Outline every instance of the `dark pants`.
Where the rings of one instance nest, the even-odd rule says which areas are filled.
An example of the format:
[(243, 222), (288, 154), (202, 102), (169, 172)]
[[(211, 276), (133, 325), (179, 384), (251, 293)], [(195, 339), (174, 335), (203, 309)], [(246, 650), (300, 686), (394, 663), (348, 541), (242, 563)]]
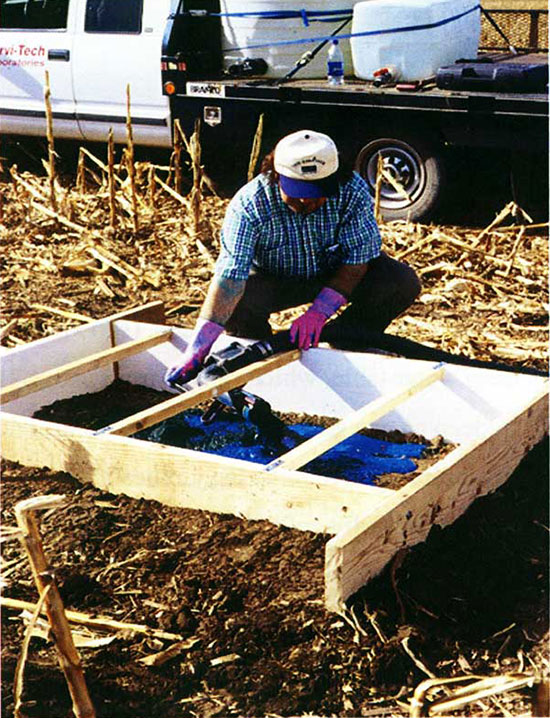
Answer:
[[(351, 295), (349, 305), (335, 321), (349, 332), (355, 327), (373, 331), (383, 331), (390, 323), (413, 303), (421, 289), (420, 281), (411, 267), (382, 253), (379, 257), (370, 261), (366, 275)], [(244, 294), (225, 327), (228, 333), (236, 336), (260, 339), (269, 338), (272, 334), (268, 319), (270, 314), (313, 301), (322, 287), (326, 286), (329, 276), (310, 280), (279, 278), (255, 270), (248, 278)]]

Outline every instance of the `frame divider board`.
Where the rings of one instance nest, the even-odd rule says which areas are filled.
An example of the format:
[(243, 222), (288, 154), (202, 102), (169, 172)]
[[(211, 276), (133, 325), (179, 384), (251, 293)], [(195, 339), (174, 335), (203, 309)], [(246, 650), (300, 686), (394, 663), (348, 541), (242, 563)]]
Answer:
[(35, 375), (7, 386), (0, 390), (0, 401), (5, 403), (18, 399), (45, 388), (53, 386), (59, 382), (75, 377), (134, 355), (169, 340), (172, 334), (171, 330), (164, 329), (147, 337), (122, 344), (61, 366)]
[(255, 363), (192, 390), (184, 394), (180, 394), (157, 405), (112, 424), (97, 431), (96, 434), (114, 434), (127, 436), (161, 422), (207, 399), (214, 398), (227, 391), (245, 384), (249, 381), (296, 360), (300, 357), (300, 350), (292, 350)]
[(290, 527), (322, 533), (335, 534), (345, 526), (374, 510), (395, 492), (389, 489), (370, 486), (299, 472), (281, 470), (276, 479), (254, 463), (126, 437), (96, 434), (92, 431), (4, 412), (0, 437), (3, 456), (27, 466), (46, 466), (55, 471), (65, 471), (81, 481), (90, 482), (99, 489), (112, 493), (158, 501), (166, 505), (237, 515), (252, 520), (267, 520)]
[(327, 543), (325, 567), (325, 602), (328, 610), (342, 612), (346, 599), (372, 578), (377, 575), (400, 549), (424, 541), (433, 525), (446, 526), (454, 522), (475, 499), (494, 491), (507, 480), (525, 455), (548, 434), (548, 380), (528, 405), (497, 420), (480, 437), (457, 448), (395, 493), (376, 510), (345, 529)]
[(344, 418), (332, 426), (299, 445), (284, 455), (265, 466), (265, 471), (277, 471), (282, 467), (286, 469), (296, 469), (324, 453), (334, 446), (390, 411), (403, 402), (423, 389), (444, 377), (444, 367), (438, 364), (423, 374), (420, 378), (389, 396), (382, 396)]

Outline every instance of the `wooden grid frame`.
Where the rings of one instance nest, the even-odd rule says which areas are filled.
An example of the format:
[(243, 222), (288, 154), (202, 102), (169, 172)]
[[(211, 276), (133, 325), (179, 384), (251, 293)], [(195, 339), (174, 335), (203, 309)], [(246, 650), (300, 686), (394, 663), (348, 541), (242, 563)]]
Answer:
[[(106, 491), (157, 500), (165, 504), (234, 514), (250, 519), (264, 519), (301, 529), (334, 534), (326, 544), (325, 595), (327, 610), (342, 611), (347, 598), (383, 568), (401, 548), (423, 541), (433, 524), (450, 525), (479, 496), (487, 494), (505, 482), (526, 453), (548, 433), (548, 382), (537, 376), (535, 390), (510, 411), (503, 413), (476, 435), (397, 491), (306, 474), (298, 469), (333, 446), (446, 378), (447, 367), (422, 362), (414, 380), (399, 383), (396, 389), (355, 410), (324, 431), (265, 466), (134, 439), (130, 436), (201, 402), (300, 360), (300, 351), (293, 350), (252, 365), (95, 432), (36, 419), (8, 410), (2, 413), (2, 449), (4, 457), (28, 465), (63, 470)], [(115, 327), (119, 320), (165, 325), (163, 304), (156, 302), (99, 321), (108, 327), (111, 346), (40, 371), (30, 370), (29, 375), (7, 384), (0, 390), (0, 398), (5, 405), (106, 366), (116, 378), (119, 362), (174, 340), (174, 328), (162, 326), (138, 339), (114, 345)], [(3, 353), (6, 361), (13, 349)]]

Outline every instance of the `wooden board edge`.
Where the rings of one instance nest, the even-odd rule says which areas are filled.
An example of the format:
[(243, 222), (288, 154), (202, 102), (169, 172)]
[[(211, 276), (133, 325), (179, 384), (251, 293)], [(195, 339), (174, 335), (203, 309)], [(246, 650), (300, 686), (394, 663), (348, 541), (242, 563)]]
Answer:
[(127, 320), (131, 321), (155, 324), (165, 324), (166, 319), (165, 310), (165, 303), (161, 300), (157, 300), (129, 309), (98, 319), (97, 321), (102, 321), (107, 320), (112, 323), (119, 320)]
[(548, 389), (546, 381), (545, 386), (528, 404), (497, 422), (479, 438), (455, 450), (401, 489), (365, 518), (345, 528), (327, 543), (325, 558), (325, 603), (327, 610), (341, 612), (348, 598), (383, 569), (399, 550), (424, 541), (433, 525), (446, 526), (451, 524), (479, 497), (494, 491), (507, 480), (527, 453), (548, 434)]
[(282, 472), (276, 479), (263, 471), (259, 465), (120, 436), (96, 435), (91, 431), (12, 414), (4, 413), (2, 417), (1, 447), (4, 458), (28, 466), (47, 467), (54, 471), (65, 471), (81, 481), (91, 483), (98, 488), (112, 493), (158, 501), (166, 505), (237, 515), (252, 520), (265, 520), (303, 530), (332, 534), (342, 530), (345, 525), (374, 510), (392, 494), (391, 490), (364, 486), (349, 482), (292, 471)]
[(443, 366), (434, 365), (428, 371), (391, 394), (381, 396), (345, 417), (327, 429), (300, 444), (282, 456), (273, 461), (265, 467), (267, 471), (278, 472), (281, 468), (290, 469), (297, 469), (326, 452), (372, 422), (388, 413), (427, 387), (436, 382), (443, 379), (445, 370)]
[(27, 378), (0, 388), (0, 401), (3, 405), (59, 383), (106, 366), (112, 365), (119, 360), (136, 355), (162, 343), (169, 341), (172, 335), (172, 331), (169, 327), (160, 331), (146, 336), (136, 340), (125, 342), (102, 351), (94, 353), (82, 358), (28, 377)]

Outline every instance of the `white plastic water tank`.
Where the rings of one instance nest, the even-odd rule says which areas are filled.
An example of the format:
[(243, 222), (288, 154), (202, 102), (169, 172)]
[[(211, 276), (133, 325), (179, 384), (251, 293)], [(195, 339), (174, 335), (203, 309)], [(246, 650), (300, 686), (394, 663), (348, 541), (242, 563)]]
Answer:
[[(225, 69), (242, 62), (246, 58), (263, 58), (269, 67), (264, 77), (280, 78), (292, 69), (303, 54), (314, 49), (320, 43), (313, 38), (328, 37), (351, 13), (354, 2), (350, 0), (268, 0), (221, 0), (222, 48)], [(310, 64), (300, 70), (295, 78), (326, 78), (327, 44)], [(352, 61), (349, 40), (342, 40), (341, 45), (344, 56), (346, 74), (352, 74)], [(300, 44), (276, 44), (312, 38), (311, 42)], [(291, 13), (292, 17), (277, 17), (277, 13)], [(350, 34), (351, 22), (341, 32)], [(320, 16), (328, 21), (317, 21)]]
[[(392, 66), (397, 70), (399, 80), (407, 82), (423, 80), (434, 75), (439, 67), (451, 64), (462, 57), (471, 59), (477, 56), (481, 27), (480, 12), (477, 0), (367, 0), (355, 4), (353, 12), (351, 48), (355, 76), (372, 81), (374, 72), (383, 67)], [(381, 34), (361, 34), (401, 27), (400, 32), (385, 32)], [(405, 30), (405, 28), (423, 25), (436, 25), (425, 29)]]

